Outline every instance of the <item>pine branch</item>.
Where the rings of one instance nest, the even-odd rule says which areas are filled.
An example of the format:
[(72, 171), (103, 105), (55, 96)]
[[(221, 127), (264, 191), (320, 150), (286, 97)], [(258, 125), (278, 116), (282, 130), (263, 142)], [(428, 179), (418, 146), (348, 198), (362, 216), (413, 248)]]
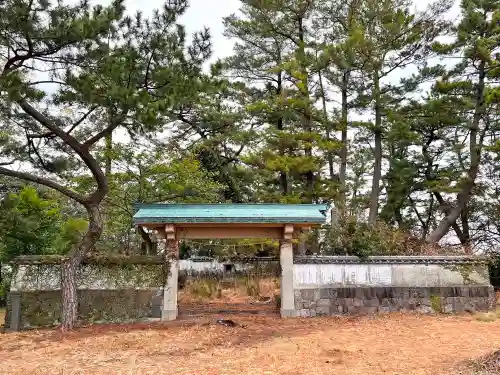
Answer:
[(33, 175), (29, 173), (14, 171), (0, 166), (0, 174), (39, 184), (53, 189), (74, 200), (83, 205), (87, 204), (87, 198), (51, 180), (37, 176)]

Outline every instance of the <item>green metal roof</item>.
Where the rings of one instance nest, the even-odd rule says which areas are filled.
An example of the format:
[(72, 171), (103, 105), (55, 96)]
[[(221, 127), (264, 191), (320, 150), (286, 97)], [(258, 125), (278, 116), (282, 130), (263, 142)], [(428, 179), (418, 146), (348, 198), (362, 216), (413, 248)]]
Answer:
[(143, 204), (134, 206), (137, 210), (133, 218), (134, 224), (161, 223), (284, 223), (300, 223), (323, 224), (326, 219), (325, 212), (328, 208), (328, 205), (314, 204)]

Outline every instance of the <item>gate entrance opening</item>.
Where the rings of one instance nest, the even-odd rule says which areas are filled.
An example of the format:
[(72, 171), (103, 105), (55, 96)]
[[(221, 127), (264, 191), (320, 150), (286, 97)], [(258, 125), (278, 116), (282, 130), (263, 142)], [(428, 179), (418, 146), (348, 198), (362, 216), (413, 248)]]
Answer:
[(319, 204), (142, 204), (135, 206), (137, 210), (133, 218), (134, 224), (155, 232), (161, 237), (164, 246), (163, 250), (169, 267), (167, 282), (163, 290), (162, 320), (175, 320), (178, 315), (179, 241), (184, 240), (265, 238), (280, 240), (280, 254), (279, 259), (281, 271), (280, 284), (280, 313), (282, 317), (290, 317), (295, 315), (295, 307), (293, 287), (293, 249), (292, 244), (293, 238), (302, 232), (321, 225), (325, 223), (328, 206)]

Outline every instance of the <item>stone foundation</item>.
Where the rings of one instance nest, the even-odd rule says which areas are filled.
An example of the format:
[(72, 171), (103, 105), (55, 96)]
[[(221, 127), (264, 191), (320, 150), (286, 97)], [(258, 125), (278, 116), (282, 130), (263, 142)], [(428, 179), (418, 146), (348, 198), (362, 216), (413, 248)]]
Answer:
[(350, 315), (361, 315), (404, 311), (408, 312), (413, 311), (423, 313), (457, 313), (481, 311), (487, 311), (493, 309), (495, 305), (495, 295), (493, 286), (458, 286), (456, 287), (347, 287), (308, 289), (298, 289), (294, 290), (295, 298), (295, 308), (296, 316), (304, 317), (317, 316)]

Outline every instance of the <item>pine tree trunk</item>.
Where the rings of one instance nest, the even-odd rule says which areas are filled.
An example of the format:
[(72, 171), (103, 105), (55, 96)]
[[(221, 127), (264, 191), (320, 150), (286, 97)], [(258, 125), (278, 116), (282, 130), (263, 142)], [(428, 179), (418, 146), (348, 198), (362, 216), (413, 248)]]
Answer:
[(110, 134), (105, 137), (105, 176), (109, 179), (110, 176), (112, 172), (112, 157), (111, 152), (112, 154), (113, 145), (112, 134)]
[(62, 330), (72, 330), (77, 320), (78, 307), (76, 280), (76, 268), (77, 266), (74, 258), (70, 258), (63, 261), (61, 265), (61, 281), (62, 283), (61, 288), (63, 305), (62, 308)]
[(369, 217), (368, 221), (372, 224), (376, 222), (378, 215), (381, 176), (382, 172), (382, 115), (380, 87), (378, 71), (375, 71), (374, 76), (374, 89), (375, 111), (374, 141), (374, 168), (371, 191)]
[(462, 231), (462, 236), (460, 239), (461, 243), (463, 246), (466, 254), (471, 255), (472, 253), (472, 247), (470, 241), (470, 234), (469, 217), (469, 213), (468, 204), (466, 204), (463, 209), (461, 213)]
[(102, 220), (98, 205), (94, 204), (86, 206), (89, 219), (89, 226), (87, 231), (80, 243), (73, 248), (68, 255), (67, 259), (64, 260), (61, 266), (61, 274), (62, 322), (61, 326), (62, 330), (72, 330), (77, 320), (78, 308), (77, 290), (76, 279), (76, 273), (84, 257), (93, 247), (99, 238), (102, 232)]
[[(112, 154), (113, 144), (112, 133), (104, 137), (105, 145), (104, 158), (105, 160), (104, 173), (109, 183), (111, 177), (112, 171)], [(101, 212), (102, 220), (105, 224), (110, 218), (110, 206), (106, 200), (103, 200), (101, 207)], [(110, 114), (110, 118), (109, 120), (111, 124), (112, 118)], [(124, 250), (121, 247), (120, 251)]]
[[(289, 190), (288, 177), (286, 171), (280, 171), (279, 176), (279, 183), (281, 194), (285, 196), (289, 195)], [(276, 93), (277, 97), (281, 97), (283, 88), (282, 79), (282, 72), (280, 71), (277, 75), (277, 84)], [(280, 112), (279, 118), (278, 116), (276, 127), (278, 131), (282, 131), (284, 129), (283, 124), (283, 117)], [(285, 151), (281, 145), (279, 148), (279, 156), (285, 156)]]
[[(298, 60), (302, 77), (301, 84), (302, 82), (302, 87), (299, 91), (305, 103), (303, 114), (303, 130), (310, 133), (312, 131), (311, 122), (312, 115), (309, 100), (309, 84), (306, 58), (304, 29), (303, 22), (303, 18), (298, 18), (298, 33), (299, 37), (298, 56)], [(314, 188), (314, 170), (308, 170), (305, 174), (306, 180), (307, 202), (311, 202), (315, 199)], [(307, 145), (304, 150), (306, 157), (312, 157), (312, 146)]]
[(469, 201), (472, 190), (475, 184), (475, 180), (479, 171), (481, 155), (484, 139), (487, 129), (486, 124), (481, 132), (479, 132), (479, 125), (485, 110), (485, 80), (486, 76), (485, 63), (483, 60), (479, 67), (479, 78), (476, 90), (474, 115), (469, 127), (470, 132), (469, 137), (470, 167), (469, 165), (467, 180), (463, 185), (461, 190), (458, 194), (456, 204), (439, 224), (437, 228), (425, 239), (429, 243), (437, 243), (447, 234), (450, 228), (454, 225)]
[(341, 156), (339, 180), (340, 186), (340, 210), (339, 214), (341, 217), (345, 216), (346, 200), (346, 185), (347, 163), (347, 158), (348, 152), (347, 148), (348, 114), (348, 99), (347, 92), (349, 83), (350, 75), (350, 71), (345, 69), (342, 79), (342, 85), (341, 92), (342, 96), (341, 109), (341, 121), (342, 125), (341, 132), (341, 142), (342, 146), (341, 151)]
[[(327, 141), (331, 141), (331, 126), (328, 117), (327, 109), (326, 104), (326, 93), (324, 87), (323, 80), (323, 76), (320, 69), (318, 72), (318, 77), (321, 94), (322, 104), (323, 115), (325, 123), (325, 133)], [(334, 165), (333, 154), (331, 151), (327, 151), (327, 157), (329, 173), (330, 180), (335, 180), (336, 178), (334, 170)]]

